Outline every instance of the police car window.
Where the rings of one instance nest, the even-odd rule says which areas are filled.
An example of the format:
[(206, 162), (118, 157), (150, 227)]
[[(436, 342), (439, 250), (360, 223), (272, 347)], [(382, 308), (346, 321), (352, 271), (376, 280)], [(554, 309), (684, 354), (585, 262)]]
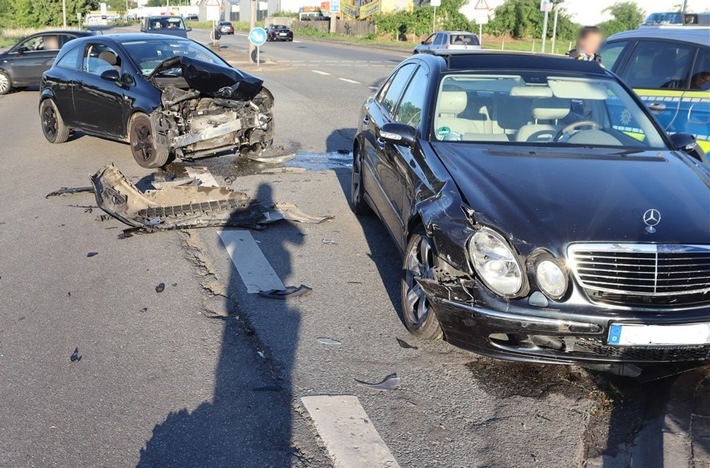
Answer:
[(640, 41), (632, 53), (622, 76), (628, 85), (637, 89), (685, 89), (689, 77), (690, 67), (695, 50), (692, 45), (660, 41)]
[(604, 66), (611, 70), (616, 70), (617, 62), (621, 54), (628, 43), (628, 41), (617, 41), (612, 43), (608, 43), (604, 46), (600, 52)]
[(396, 112), (395, 121), (403, 123), (415, 127), (417, 127), (421, 120), (425, 96), (424, 92), (427, 88), (427, 75), (426, 71), (423, 67), (419, 67), (410, 81), (399, 105)]
[(690, 90), (699, 90), (706, 91), (710, 90), (710, 49), (701, 49), (696, 60), (695, 66), (692, 73), (690, 83)]
[(416, 66), (415, 64), (408, 64), (400, 68), (396, 74), (382, 90), (378, 97), (378, 101), (387, 113), (391, 113), (403, 92)]

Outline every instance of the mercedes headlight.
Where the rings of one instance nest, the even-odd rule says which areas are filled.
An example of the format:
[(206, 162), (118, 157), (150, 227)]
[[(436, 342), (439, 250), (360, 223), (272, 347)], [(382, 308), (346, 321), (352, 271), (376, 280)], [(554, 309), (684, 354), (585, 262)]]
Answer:
[(479, 277), (487, 287), (497, 294), (508, 297), (517, 295), (522, 290), (524, 283), (522, 269), (515, 253), (504, 238), (496, 232), (487, 228), (482, 228), (471, 237), (468, 246), (469, 253), (472, 264)]
[(568, 276), (564, 269), (557, 262), (550, 258), (544, 258), (536, 263), (535, 268), (535, 277), (537, 284), (542, 292), (551, 299), (558, 300), (564, 296), (568, 287)]

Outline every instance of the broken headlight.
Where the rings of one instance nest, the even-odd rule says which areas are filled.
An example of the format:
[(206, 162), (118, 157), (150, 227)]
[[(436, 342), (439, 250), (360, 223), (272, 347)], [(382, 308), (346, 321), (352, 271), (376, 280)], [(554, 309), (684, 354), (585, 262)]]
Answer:
[(487, 228), (482, 228), (473, 235), (468, 244), (469, 256), (473, 267), (479, 277), (487, 287), (497, 294), (507, 297), (515, 296), (520, 293), (524, 285), (523, 270), (516, 254), (506, 240), (499, 233)]
[(566, 293), (568, 286), (568, 276), (563, 267), (553, 258), (548, 256), (539, 260), (535, 266), (535, 277), (537, 284), (542, 292), (549, 298), (555, 300), (561, 299)]

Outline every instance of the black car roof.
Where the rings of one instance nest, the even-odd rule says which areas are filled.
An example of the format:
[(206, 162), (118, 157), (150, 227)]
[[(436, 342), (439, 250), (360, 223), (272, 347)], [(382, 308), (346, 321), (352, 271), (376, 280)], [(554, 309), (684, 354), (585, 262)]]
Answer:
[[(165, 40), (167, 38), (171, 40), (179, 40), (190, 41), (190, 39), (182, 37), (169, 35), (147, 33), (127, 33), (125, 34), (111, 34), (95, 37), (94, 40), (98, 39), (121, 44), (126, 42), (137, 41)], [(76, 41), (85, 41), (92, 40), (89, 38), (81, 38)]]
[(589, 61), (574, 60), (565, 56), (519, 52), (509, 52), (489, 50), (479, 50), (477, 51), (445, 51), (435, 54), (421, 54), (414, 57), (434, 62), (439, 67), (441, 72), (460, 70), (475, 70), (479, 69), (492, 70), (530, 70), (567, 72), (588, 75), (609, 76), (608, 72), (601, 66), (595, 62)]

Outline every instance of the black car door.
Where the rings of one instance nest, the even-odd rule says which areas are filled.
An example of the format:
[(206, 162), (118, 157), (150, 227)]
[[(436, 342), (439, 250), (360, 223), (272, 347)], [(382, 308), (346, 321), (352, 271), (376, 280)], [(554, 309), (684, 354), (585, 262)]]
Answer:
[(365, 180), (365, 186), (371, 188), (368, 192), (382, 219), (395, 238), (399, 238), (402, 230), (401, 210), (403, 201), (402, 196), (401, 180), (397, 175), (398, 171), (395, 167), (395, 151), (390, 143), (386, 143), (380, 137), (380, 132), (383, 125), (393, 121), (393, 114), (402, 95), (412, 75), (417, 67), (415, 63), (408, 63), (399, 68), (389, 79), (374, 99), (368, 101), (363, 119), (363, 176)]
[(82, 55), (81, 67), (73, 84), (73, 100), (78, 126), (82, 129), (95, 134), (119, 138), (123, 137), (124, 130), (123, 125), (125, 108), (129, 101), (125, 87), (118, 81), (108, 79), (105, 73), (115, 71), (120, 76), (123, 70), (120, 56), (108, 45), (98, 42), (85, 43)]
[[(390, 156), (399, 193), (393, 195), (399, 199), (399, 215), (403, 228), (411, 217), (413, 208), (416, 188), (427, 179), (424, 173), (424, 167), (426, 163), (420, 144), (416, 144), (412, 147), (403, 145), (387, 144), (386, 149)], [(408, 125), (416, 129), (418, 139), (422, 134), (421, 125), (424, 118), (428, 93), (430, 76), (425, 64), (421, 64), (414, 73), (394, 113), (394, 121)], [(402, 246), (405, 246), (407, 241), (405, 229), (403, 229), (401, 239)]]
[(14, 86), (33, 86), (39, 84), (43, 72), (50, 68), (60, 48), (59, 36), (56, 34), (39, 34), (30, 37), (18, 44), (10, 51), (12, 64), (12, 78)]
[(53, 68), (45, 74), (46, 85), (52, 89), (54, 101), (65, 124), (70, 127), (74, 127), (78, 124), (75, 110), (73, 102), (73, 87), (76, 79), (79, 72), (83, 48), (79, 45), (75, 45), (74, 47), (70, 46), (62, 56), (55, 64)]

